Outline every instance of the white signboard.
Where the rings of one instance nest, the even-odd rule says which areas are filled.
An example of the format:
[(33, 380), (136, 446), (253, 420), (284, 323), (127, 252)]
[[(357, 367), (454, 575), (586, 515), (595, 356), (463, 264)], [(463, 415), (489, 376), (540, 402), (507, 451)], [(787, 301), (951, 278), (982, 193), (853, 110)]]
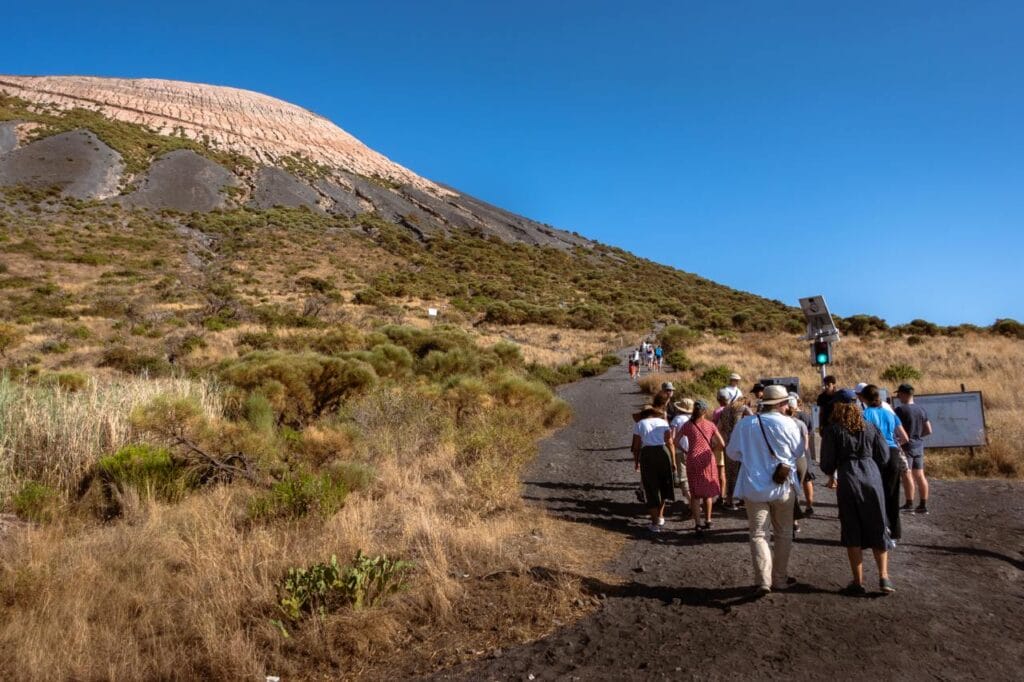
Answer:
[[(971, 447), (987, 445), (983, 401), (981, 391), (971, 392), (949, 393), (914, 396), (914, 402), (924, 408), (933, 427), (933, 433), (924, 439), (925, 448)], [(892, 400), (895, 407), (901, 404), (897, 397)]]
[(800, 299), (800, 304), (807, 322), (807, 338), (831, 341), (838, 341), (839, 333), (828, 309), (823, 296), (814, 296)]
[(436, 308), (428, 308), (428, 316), (432, 318), (434, 318), (438, 316), (438, 309)]

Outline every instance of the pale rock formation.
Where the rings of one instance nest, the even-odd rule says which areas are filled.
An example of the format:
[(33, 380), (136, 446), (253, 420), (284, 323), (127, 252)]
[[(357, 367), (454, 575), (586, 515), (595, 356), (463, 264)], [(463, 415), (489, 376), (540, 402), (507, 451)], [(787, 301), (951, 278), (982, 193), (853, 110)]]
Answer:
[(367, 176), (378, 176), (397, 183), (406, 184), (439, 196), (453, 195), (451, 191), (421, 177), (370, 148), (328, 120), (300, 107), (263, 94), (235, 88), (157, 79), (128, 79), (73, 76), (0, 76), (0, 91), (37, 104), (55, 106), (61, 109), (82, 108), (96, 110), (113, 119), (145, 125), (163, 134), (178, 134), (247, 156), (267, 165), (277, 165), (281, 158), (296, 154), (332, 168)]

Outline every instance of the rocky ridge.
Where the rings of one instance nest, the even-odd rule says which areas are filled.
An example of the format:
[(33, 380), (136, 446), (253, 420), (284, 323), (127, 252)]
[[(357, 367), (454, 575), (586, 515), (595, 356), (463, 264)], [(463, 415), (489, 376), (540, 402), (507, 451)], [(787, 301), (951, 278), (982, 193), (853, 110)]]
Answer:
[[(80, 109), (100, 114), (102, 118), (144, 127), (155, 134), (189, 140), (197, 149), (175, 149), (151, 159), (144, 171), (129, 174), (119, 153), (104, 141), (102, 133), (84, 127), (40, 138), (37, 123), (8, 116), (0, 122), (0, 186), (57, 187), (65, 196), (114, 202), (134, 207), (189, 212), (241, 207), (263, 209), (276, 206), (297, 207), (352, 217), (371, 212), (424, 238), (453, 231), (468, 231), (505, 240), (565, 248), (591, 245), (586, 239), (510, 213), (420, 176), (376, 152), (328, 120), (302, 108), (265, 95), (235, 88), (153, 79), (125, 79), (70, 76), (0, 76), (0, 95), (16, 98), (36, 111), (61, 115)], [(235, 153), (254, 161), (252, 169), (227, 168), (202, 150)]]

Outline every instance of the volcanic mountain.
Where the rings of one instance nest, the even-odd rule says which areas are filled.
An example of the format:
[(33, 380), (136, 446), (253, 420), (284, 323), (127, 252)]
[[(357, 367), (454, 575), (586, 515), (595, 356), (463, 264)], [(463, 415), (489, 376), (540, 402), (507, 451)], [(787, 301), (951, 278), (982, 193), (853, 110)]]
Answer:
[[(232, 207), (305, 206), (313, 210), (349, 216), (372, 211), (423, 236), (451, 230), (468, 230), (510, 241), (566, 247), (588, 243), (576, 236), (518, 216), (421, 177), (373, 150), (331, 122), (300, 107), (260, 94), (235, 88), (153, 79), (0, 76), (0, 93), (11, 103), (21, 104), (26, 116), (8, 115), (0, 125), (0, 185), (58, 186), (67, 197), (116, 201), (129, 206), (190, 212)], [(162, 154), (142, 154), (140, 159), (136, 149), (123, 149), (130, 141), (83, 126), (44, 136), (48, 117), (87, 121), (90, 115), (128, 124), (161, 138), (181, 141)]]

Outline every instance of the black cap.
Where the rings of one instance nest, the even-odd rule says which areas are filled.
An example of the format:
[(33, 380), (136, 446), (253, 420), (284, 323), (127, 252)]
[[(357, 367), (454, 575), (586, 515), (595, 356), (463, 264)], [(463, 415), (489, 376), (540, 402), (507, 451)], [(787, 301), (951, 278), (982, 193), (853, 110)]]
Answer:
[(765, 386), (760, 383), (755, 383), (750, 391), (755, 393), (757, 392), (761, 392), (765, 390)]
[(914, 393), (914, 387), (909, 384), (905, 383), (900, 385), (897, 389), (897, 393), (901, 393), (913, 395)]

